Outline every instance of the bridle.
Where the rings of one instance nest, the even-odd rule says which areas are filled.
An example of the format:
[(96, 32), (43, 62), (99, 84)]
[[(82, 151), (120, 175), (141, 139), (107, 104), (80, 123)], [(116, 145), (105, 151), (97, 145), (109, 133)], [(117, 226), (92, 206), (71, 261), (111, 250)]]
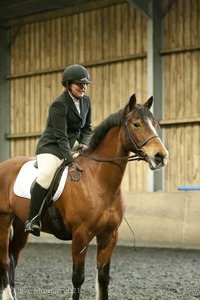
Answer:
[(130, 129), (130, 126), (127, 120), (125, 122), (125, 127), (128, 133), (130, 139), (133, 145), (135, 150), (133, 151), (135, 152), (137, 157), (138, 157), (138, 160), (146, 160), (146, 156), (147, 156), (143, 150), (142, 149), (143, 146), (150, 140), (158, 137), (158, 134), (156, 133), (150, 135), (141, 142), (138, 144), (134, 138), (134, 137)]
[(136, 160), (138, 161), (142, 160), (147, 161), (146, 156), (147, 158), (147, 155), (142, 149), (143, 146), (151, 139), (159, 137), (157, 133), (152, 134), (150, 135), (141, 142), (139, 143), (137, 143), (131, 131), (129, 123), (127, 120), (127, 118), (128, 116), (125, 117), (125, 122), (124, 124), (127, 131), (132, 144), (133, 144), (135, 154), (133, 155), (123, 157), (107, 158), (97, 158), (92, 156), (88, 156), (88, 155), (81, 151), (81, 155), (89, 159), (99, 162), (113, 162), (117, 160), (123, 160), (132, 161)]

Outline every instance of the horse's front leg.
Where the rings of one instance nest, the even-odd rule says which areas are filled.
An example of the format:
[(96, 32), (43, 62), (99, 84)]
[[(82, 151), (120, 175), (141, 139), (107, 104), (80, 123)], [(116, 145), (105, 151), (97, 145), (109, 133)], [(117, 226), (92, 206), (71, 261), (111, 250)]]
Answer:
[(80, 295), (81, 287), (84, 281), (85, 277), (84, 273), (85, 259), (89, 242), (90, 241), (87, 233), (82, 230), (78, 230), (73, 234), (72, 247), (72, 255), (73, 265), (72, 282), (73, 286), (72, 293), (72, 300), (79, 300)]
[(97, 267), (96, 288), (96, 299), (99, 300), (107, 300), (108, 298), (108, 287), (110, 280), (110, 263), (113, 252), (114, 249), (117, 243), (118, 237), (118, 233), (116, 229), (116, 231), (109, 235), (103, 234), (102, 235), (97, 237), (97, 245), (98, 243), (97, 252)]

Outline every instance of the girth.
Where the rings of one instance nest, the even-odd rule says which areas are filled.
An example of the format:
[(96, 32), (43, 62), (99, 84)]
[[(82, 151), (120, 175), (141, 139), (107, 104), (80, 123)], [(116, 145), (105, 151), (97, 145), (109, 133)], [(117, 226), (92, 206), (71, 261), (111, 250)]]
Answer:
[(53, 201), (46, 206), (48, 207), (44, 209), (44, 218), (47, 226), (50, 230), (53, 235), (57, 238), (61, 240), (72, 240), (72, 234), (70, 231), (66, 230), (62, 217), (59, 211), (55, 206)]

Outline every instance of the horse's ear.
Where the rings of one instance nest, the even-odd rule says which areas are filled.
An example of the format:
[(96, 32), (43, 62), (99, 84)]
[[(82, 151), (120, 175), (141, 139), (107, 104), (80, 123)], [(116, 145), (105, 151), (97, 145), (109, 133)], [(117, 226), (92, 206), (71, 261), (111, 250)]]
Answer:
[(129, 111), (132, 111), (134, 108), (136, 104), (136, 95), (134, 94), (130, 97), (128, 107), (129, 107)]
[(151, 108), (153, 101), (153, 96), (151, 96), (144, 104), (143, 106), (149, 109)]

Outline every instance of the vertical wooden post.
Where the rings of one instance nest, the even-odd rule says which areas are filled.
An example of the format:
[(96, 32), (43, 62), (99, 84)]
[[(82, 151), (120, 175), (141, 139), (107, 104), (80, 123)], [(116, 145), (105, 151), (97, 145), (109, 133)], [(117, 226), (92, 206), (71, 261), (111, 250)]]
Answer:
[[(126, 0), (131, 4), (141, 11), (148, 19), (148, 27), (147, 56), (148, 95), (148, 97), (154, 95), (154, 100), (153, 111), (154, 115), (157, 120), (161, 120), (163, 112), (163, 81), (162, 58), (159, 52), (162, 47), (162, 34), (163, 36), (162, 27), (162, 21), (161, 17), (162, 13), (162, 1), (158, 0), (142, 0), (144, 1), (136, 0)], [(163, 189), (163, 171), (155, 172), (149, 171), (148, 178), (148, 190), (150, 192)]]
[[(154, 115), (157, 120), (161, 120), (163, 113), (163, 77), (162, 62), (162, 58), (159, 52), (162, 47), (162, 21), (161, 17), (162, 13), (162, 5), (160, 0), (150, 0), (149, 3), (149, 7), (151, 18), (148, 18), (148, 49), (147, 53), (148, 53), (147, 57), (148, 81), (148, 96), (154, 95), (154, 100), (153, 111)], [(163, 190), (163, 171), (155, 172), (149, 171), (149, 186), (148, 190), (150, 191)]]
[(4, 161), (10, 157), (10, 150), (9, 143), (10, 142), (5, 139), (5, 134), (9, 132), (10, 117), (9, 119), (10, 112), (10, 108), (9, 87), (9, 83), (7, 79), (6, 80), (6, 76), (9, 72), (9, 40), (8, 29), (4, 28), (2, 23), (0, 23), (0, 162)]

